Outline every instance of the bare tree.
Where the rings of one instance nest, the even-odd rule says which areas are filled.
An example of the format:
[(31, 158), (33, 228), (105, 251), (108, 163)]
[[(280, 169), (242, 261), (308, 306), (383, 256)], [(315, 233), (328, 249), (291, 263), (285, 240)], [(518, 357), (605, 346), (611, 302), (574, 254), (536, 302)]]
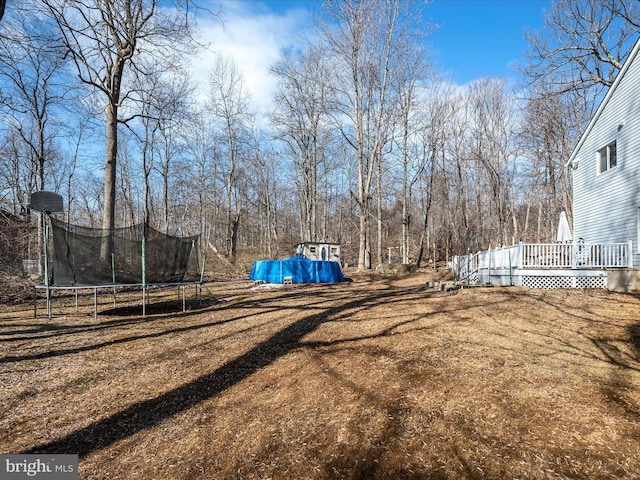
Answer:
[(3, 203), (8, 204), (5, 208), (10, 208), (11, 212), (17, 215), (26, 213), (30, 200), (30, 194), (37, 190), (38, 181), (37, 176), (37, 170), (33, 168), (34, 162), (31, 153), (15, 130), (9, 130), (4, 138), (0, 150), (0, 187)]
[(241, 203), (238, 193), (238, 180), (241, 173), (241, 162), (243, 158), (243, 149), (248, 142), (248, 128), (252, 114), (249, 108), (250, 98), (245, 88), (243, 77), (232, 59), (219, 55), (216, 59), (209, 78), (210, 93), (209, 102), (210, 112), (221, 131), (221, 139), (225, 148), (226, 169), (225, 173), (226, 213), (226, 254), (235, 259), (236, 251), (238, 230), (241, 214)]
[(545, 18), (545, 28), (540, 32), (531, 31), (527, 35), (527, 39), (530, 44), (528, 55), (529, 63), (523, 67), (523, 72), (534, 83), (543, 83), (556, 93), (574, 92), (583, 97), (595, 87), (596, 93), (611, 85), (633, 45), (640, 27), (640, 3), (636, 0), (555, 0)]
[(120, 165), (121, 174), (117, 178), (117, 193), (116, 198), (118, 218), (118, 224), (125, 225), (133, 225), (144, 220), (143, 216), (144, 214), (144, 185), (141, 187), (137, 173), (138, 172), (137, 153), (138, 140), (132, 136), (121, 135), (120, 144), (118, 151), (118, 161)]
[[(163, 222), (164, 232), (169, 234), (169, 220), (167, 215), (168, 207), (168, 188), (167, 177), (174, 163), (178, 158), (182, 147), (179, 141), (179, 132), (184, 130), (184, 126), (189, 116), (189, 103), (193, 89), (188, 79), (183, 72), (171, 75), (165, 81), (158, 96), (156, 105), (157, 115), (156, 119), (158, 127), (155, 148), (157, 152), (157, 161), (158, 167), (162, 172), (163, 186), (162, 190), (163, 206)], [(203, 221), (199, 221), (199, 230), (203, 235), (206, 229)], [(204, 208), (206, 202), (199, 204)], [(207, 180), (205, 175), (203, 181)]]
[[(402, 213), (401, 251), (403, 263), (408, 264), (409, 260), (412, 202), (412, 189), (426, 168), (426, 155), (420, 155), (425, 150), (421, 148), (420, 136), (419, 132), (423, 129), (423, 118), (432, 111), (437, 116), (438, 109), (428, 106), (429, 98), (425, 102), (423, 86), (427, 75), (424, 51), (417, 49), (417, 53), (407, 58), (406, 68), (401, 70), (402, 74), (399, 78), (397, 93), (397, 128), (397, 137), (395, 141), (399, 146), (402, 168), (402, 187), (401, 191)], [(429, 132), (435, 135), (443, 131), (440, 125), (433, 125)], [(440, 81), (433, 84), (439, 86)]]
[(0, 78), (4, 87), (0, 99), (0, 106), (7, 115), (6, 119), (19, 136), (26, 147), (30, 150), (34, 168), (38, 179), (36, 188), (41, 190), (45, 189), (45, 164), (54, 146), (54, 139), (56, 135), (55, 116), (61, 112), (65, 90), (63, 79), (63, 63), (57, 37), (47, 24), (22, 8), (18, 8), (9, 19), (5, 20), (0, 40)]
[(322, 149), (325, 142), (323, 138), (327, 115), (326, 105), (329, 73), (326, 64), (327, 59), (316, 49), (311, 49), (309, 53), (300, 54), (297, 58), (287, 53), (270, 69), (279, 81), (279, 86), (275, 95), (276, 108), (272, 115), (272, 120), (280, 132), (279, 137), (287, 146), (292, 156), (299, 183), (302, 222), (301, 229), (303, 240), (318, 241), (318, 205), (319, 163), (323, 157)]
[(171, 61), (171, 55), (188, 37), (188, 22), (184, 12), (160, 7), (158, 0), (115, 0), (107, 2), (99, 0), (43, 0), (44, 7), (57, 26), (63, 39), (63, 45), (76, 70), (79, 80), (89, 88), (91, 92), (101, 95), (104, 100), (104, 109), (106, 129), (106, 159), (104, 171), (104, 199), (103, 228), (111, 230), (115, 227), (116, 181), (116, 168), (118, 156), (118, 123), (127, 121), (119, 115), (129, 97), (126, 74), (128, 69), (142, 69), (142, 65), (134, 60), (140, 55), (148, 55), (160, 62)]
[[(179, 170), (183, 173), (188, 172), (191, 184), (197, 193), (198, 220), (202, 234), (218, 236), (217, 228), (215, 220), (218, 216), (223, 201), (218, 193), (218, 189), (215, 183), (218, 175), (219, 161), (218, 151), (215, 147), (214, 137), (211, 126), (207, 122), (205, 112), (201, 111), (194, 111), (186, 118), (181, 130), (181, 141), (183, 145), (183, 161), (188, 160)], [(169, 201), (168, 190), (171, 171), (169, 161), (161, 161), (163, 184), (163, 198), (164, 210), (167, 220), (169, 212)], [(170, 157), (165, 156), (166, 160)]]
[[(139, 114), (143, 133), (137, 134), (140, 144), (142, 159), (142, 170), (144, 178), (144, 217), (145, 223), (150, 221), (152, 208), (151, 175), (156, 168), (156, 163), (160, 162), (160, 167), (163, 172), (168, 172), (175, 153), (177, 132), (189, 108), (189, 100), (193, 89), (186, 76), (176, 64), (168, 71), (159, 71), (154, 75), (137, 78), (137, 90)], [(166, 213), (168, 209), (166, 203), (167, 185), (166, 178), (163, 182), (164, 213), (164, 232), (169, 234), (169, 222)]]
[(86, 225), (92, 228), (99, 228), (101, 223), (99, 213), (102, 209), (102, 190), (99, 176), (92, 171), (83, 171), (78, 175), (74, 189), (77, 200), (77, 205), (74, 209), (73, 216), (77, 221), (78, 224)]
[[(529, 185), (530, 200), (526, 203), (530, 206), (535, 202), (537, 206), (537, 226), (534, 232), (529, 231), (536, 241), (551, 241), (550, 232), (554, 232), (560, 211), (565, 210), (571, 223), (572, 215), (571, 176), (565, 165), (578, 138), (587, 116), (583, 99), (569, 95), (553, 95), (543, 91), (537, 91), (527, 102), (523, 118), (524, 126), (521, 138), (524, 150), (530, 159), (527, 170), (522, 173)], [(525, 221), (525, 228), (529, 229), (529, 221)]]
[(261, 248), (268, 258), (276, 258), (278, 251), (278, 206), (281, 194), (277, 183), (279, 179), (277, 173), (281, 166), (274, 151), (262, 148), (258, 132), (254, 132), (253, 139), (254, 144), (251, 150), (254, 154), (251, 162), (253, 174), (251, 178), (256, 195), (256, 202), (257, 211), (253, 212), (257, 217), (254, 223), (258, 228)]
[(397, 0), (370, 0), (364, 1), (351, 0), (327, 4), (327, 13), (335, 20), (335, 24), (322, 26), (326, 51), (335, 63), (334, 86), (336, 121), (346, 142), (352, 147), (356, 159), (357, 177), (357, 191), (353, 194), (359, 208), (359, 244), (358, 269), (370, 268), (370, 209), (375, 175), (391, 130), (386, 122), (391, 118), (389, 111), (393, 108), (391, 93), (395, 86), (397, 67), (403, 63), (396, 59), (406, 51), (402, 46), (408, 41), (407, 37), (413, 33), (414, 21), (417, 17), (406, 10), (411, 5)]
[[(448, 143), (452, 134), (452, 123), (456, 114), (456, 99), (452, 87), (449, 83), (437, 79), (427, 89), (423, 89), (419, 97), (422, 108), (417, 112), (413, 121), (413, 133), (411, 137), (412, 142), (408, 146), (409, 150), (403, 162), (403, 176), (406, 184), (403, 194), (407, 198), (403, 202), (403, 217), (408, 216), (411, 210), (411, 200), (413, 187), (420, 179), (424, 179), (425, 186), (424, 197), (422, 209), (423, 219), (420, 235), (417, 263), (419, 266), (430, 243), (429, 227), (434, 223), (432, 217), (434, 201), (438, 195), (438, 183), (444, 182), (445, 165), (439, 165), (439, 159), (444, 157)], [(408, 221), (403, 220), (403, 232), (405, 248), (409, 249), (409, 240), (410, 226)], [(454, 208), (447, 201), (447, 208)]]
[(76, 200), (76, 196), (73, 191), (74, 183), (74, 178), (76, 174), (76, 170), (80, 153), (80, 147), (84, 138), (86, 130), (88, 129), (86, 120), (79, 120), (76, 125), (76, 130), (74, 136), (74, 143), (69, 166), (65, 176), (67, 181), (67, 199), (66, 203), (67, 213), (67, 222), (72, 223), (72, 213), (74, 209), (74, 204)]

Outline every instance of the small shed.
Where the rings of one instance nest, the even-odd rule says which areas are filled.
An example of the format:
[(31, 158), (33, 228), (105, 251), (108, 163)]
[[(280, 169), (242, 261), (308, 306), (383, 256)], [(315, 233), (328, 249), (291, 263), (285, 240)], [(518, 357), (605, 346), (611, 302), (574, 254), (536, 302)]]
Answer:
[(340, 244), (327, 242), (305, 242), (298, 244), (296, 250), (296, 255), (301, 256), (310, 260), (318, 260), (331, 261), (340, 263)]

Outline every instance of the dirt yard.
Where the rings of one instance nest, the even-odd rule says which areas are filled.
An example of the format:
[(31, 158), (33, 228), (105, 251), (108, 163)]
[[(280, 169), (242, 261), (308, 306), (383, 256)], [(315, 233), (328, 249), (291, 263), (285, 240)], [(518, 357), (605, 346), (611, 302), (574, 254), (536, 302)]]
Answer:
[(188, 302), (185, 314), (175, 292), (156, 292), (146, 318), (142, 318), (136, 293), (126, 305), (121, 294), (116, 310), (108, 293), (103, 293), (94, 319), (92, 295), (82, 297), (78, 314), (72, 298), (55, 298), (52, 319), (45, 317), (42, 302), (37, 320), (33, 318), (33, 305), (4, 307), (0, 313), (0, 453), (79, 453), (81, 479), (458, 479), (462, 478), (531, 479), (640, 479), (640, 297), (603, 291), (548, 291), (513, 288), (483, 288), (441, 292), (426, 288), (424, 273), (401, 277), (356, 277), (351, 284), (257, 288), (247, 280), (208, 284), (218, 301)]

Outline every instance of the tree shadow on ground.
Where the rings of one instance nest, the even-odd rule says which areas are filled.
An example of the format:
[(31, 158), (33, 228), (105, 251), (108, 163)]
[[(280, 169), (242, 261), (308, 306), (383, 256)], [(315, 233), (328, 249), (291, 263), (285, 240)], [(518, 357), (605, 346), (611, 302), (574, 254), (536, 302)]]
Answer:
[(77, 453), (81, 458), (87, 455), (153, 426), (212, 397), (237, 384), (259, 370), (271, 364), (294, 349), (299, 348), (301, 339), (318, 328), (323, 323), (344, 311), (359, 307), (366, 301), (382, 302), (386, 299), (397, 294), (397, 292), (379, 292), (375, 295), (359, 298), (336, 307), (328, 308), (320, 313), (308, 316), (282, 329), (244, 354), (228, 362), (212, 372), (184, 385), (152, 399), (137, 403), (109, 417), (91, 424), (55, 441), (34, 447), (23, 453)]
[(640, 419), (640, 404), (628, 393), (636, 390), (630, 379), (631, 372), (638, 372), (640, 368), (637, 364), (640, 360), (640, 323), (635, 323), (627, 328), (630, 347), (629, 351), (625, 351), (609, 339), (591, 339), (612, 366), (607, 380), (602, 382), (600, 389), (609, 404), (617, 406), (630, 419), (635, 423)]
[(631, 345), (634, 351), (636, 360), (640, 362), (640, 323), (637, 323), (629, 327), (629, 333)]
[[(323, 323), (344, 320), (354, 311), (371, 308), (384, 303), (401, 302), (403, 297), (397, 290), (368, 291), (363, 289), (351, 295), (352, 300), (337, 306), (325, 307), (318, 313), (308, 315), (280, 330), (245, 353), (229, 361), (212, 372), (149, 400), (142, 401), (54, 441), (35, 446), (22, 453), (75, 453), (82, 458), (93, 452), (98, 451), (156, 425), (221, 393), (298, 348), (312, 348), (320, 346), (303, 342), (303, 338), (318, 329)], [(259, 302), (268, 310), (279, 309), (278, 296)], [(321, 308), (322, 296), (311, 297), (303, 308)], [(403, 294), (430, 296), (420, 289), (405, 289)], [(239, 306), (252, 304), (254, 300), (248, 299)], [(379, 336), (389, 335), (389, 331), (382, 331)], [(150, 335), (165, 335), (166, 331)], [(238, 303), (228, 308), (239, 308)], [(198, 325), (184, 328), (202, 328)]]

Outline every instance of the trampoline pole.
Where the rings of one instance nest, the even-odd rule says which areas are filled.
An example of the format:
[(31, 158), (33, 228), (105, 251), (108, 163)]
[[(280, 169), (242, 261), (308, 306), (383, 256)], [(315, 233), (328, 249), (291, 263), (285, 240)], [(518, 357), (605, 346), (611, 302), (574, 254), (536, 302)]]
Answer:
[(146, 240), (143, 234), (141, 246), (142, 260), (142, 287), (143, 305), (142, 314), (143, 318), (146, 317), (146, 258), (145, 256), (146, 252)]
[(200, 281), (201, 285), (203, 283), (205, 268), (207, 260), (207, 252), (205, 251), (203, 258), (203, 260), (200, 275)]
[(113, 251), (111, 254), (111, 260), (112, 276), (113, 292), (114, 306), (114, 310), (116, 307), (116, 290), (115, 283), (116, 285), (115, 264), (115, 254)]
[(202, 285), (204, 277), (205, 268), (207, 260), (208, 251), (210, 244), (211, 225), (208, 225), (207, 239), (204, 251), (203, 260), (200, 277), (200, 285)]
[[(195, 240), (192, 240), (191, 245), (191, 247), (185, 268), (184, 275), (183, 279), (186, 279), (187, 273), (189, 269), (189, 264), (190, 266), (192, 256), (195, 249)], [(179, 275), (178, 278), (180, 278)]]
[(144, 236), (142, 237), (141, 250), (142, 261), (141, 265), (142, 283), (143, 287), (147, 286), (146, 285), (146, 240)]
[(47, 306), (47, 310), (48, 318), (51, 319), (52, 315), (51, 309), (51, 305), (50, 290), (48, 274), (48, 247), (49, 229), (49, 225), (47, 221), (42, 216), (44, 223), (45, 221), (44, 256), (44, 281), (46, 289)]

